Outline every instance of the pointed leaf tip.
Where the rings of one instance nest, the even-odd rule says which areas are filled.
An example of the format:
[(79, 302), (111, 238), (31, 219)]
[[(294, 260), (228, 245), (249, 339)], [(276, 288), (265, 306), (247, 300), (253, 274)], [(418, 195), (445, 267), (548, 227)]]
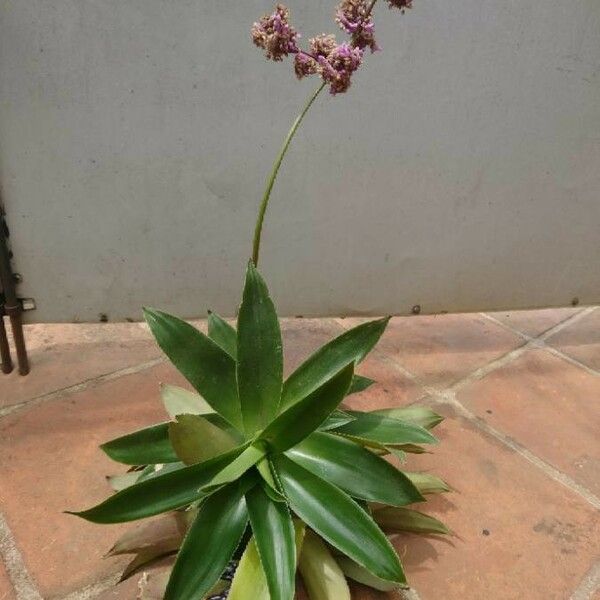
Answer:
[(281, 334), (278, 318), (266, 284), (256, 269), (249, 263), (243, 293), (243, 297), (238, 316), (237, 341), (237, 382), (244, 427), (247, 435), (251, 436), (268, 425), (277, 413), (280, 401), (283, 378), (283, 358)]
[(160, 311), (147, 311), (145, 315), (149, 326), (159, 346), (174, 365), (213, 408), (236, 428), (241, 429), (241, 415), (236, 382), (236, 365), (234, 359), (216, 343), (186, 321)]
[(360, 363), (378, 342), (388, 323), (389, 317), (363, 323), (345, 332), (316, 351), (297, 369), (285, 381), (282, 392), (281, 409), (285, 410), (304, 398), (327, 381), (344, 366), (350, 362)]

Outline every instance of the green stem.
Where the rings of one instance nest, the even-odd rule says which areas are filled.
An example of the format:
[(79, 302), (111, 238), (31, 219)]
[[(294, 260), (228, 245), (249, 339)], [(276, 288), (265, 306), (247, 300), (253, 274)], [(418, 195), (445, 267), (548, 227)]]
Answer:
[(290, 144), (304, 117), (327, 83), (323, 82), (310, 97), (300, 113), (295, 120), (286, 137), (274, 164), (264, 192), (257, 219), (255, 229), (253, 244), (252, 260), (255, 266), (258, 264), (263, 224), (271, 193), (281, 165)]

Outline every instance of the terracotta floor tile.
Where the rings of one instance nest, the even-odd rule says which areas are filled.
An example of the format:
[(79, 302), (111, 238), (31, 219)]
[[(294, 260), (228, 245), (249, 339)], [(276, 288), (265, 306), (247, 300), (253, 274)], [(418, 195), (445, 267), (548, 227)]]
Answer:
[(122, 472), (126, 469), (112, 462), (98, 449), (98, 445), (116, 436), (165, 419), (158, 392), (158, 383), (162, 381), (183, 384), (181, 377), (168, 365), (161, 365), (148, 371), (124, 377), (97, 387), (8, 416), (0, 420), (0, 507), (6, 518), (29, 570), (39, 586), (44, 599), (56, 597), (114, 573), (123, 560), (117, 559), (102, 560), (102, 556), (125, 526), (98, 526), (61, 512), (67, 509), (83, 509), (100, 501), (110, 494), (104, 478), (107, 474)]
[(4, 566), (0, 559), (0, 600), (16, 600), (14, 590)]
[(537, 337), (558, 324), (582, 310), (581, 308), (570, 308), (554, 308), (538, 310), (527, 310), (489, 313), (490, 316), (523, 333), (532, 337)]
[(555, 356), (544, 350), (529, 350), (517, 359), (459, 392), (458, 399), (493, 426), (507, 434), (539, 456), (591, 490), (594, 494), (600, 494), (600, 377), (590, 374), (583, 369)]
[(68, 387), (89, 379), (151, 360), (160, 356), (160, 351), (151, 337), (150, 333), (137, 323), (115, 324), (61, 324), (27, 325), (25, 333), (32, 371), (25, 377), (19, 375), (16, 369), (10, 375), (0, 375), (0, 408), (19, 403), (35, 397)]
[(424, 383), (438, 387), (446, 387), (467, 375), (478, 368), (516, 348), (524, 343), (521, 338), (478, 314), (462, 314), (393, 318), (378, 346), (379, 350), (387, 352), (411, 372), (421, 378)]
[(346, 401), (348, 405), (357, 410), (373, 410), (382, 408), (395, 407), (413, 403), (423, 396), (424, 392), (421, 387), (399, 371), (392, 362), (373, 351), (356, 369), (356, 373), (373, 379), (377, 382), (363, 392), (352, 395)]
[[(407, 466), (412, 470), (429, 470), (442, 476), (458, 491), (434, 498), (421, 508), (441, 519), (456, 533), (455, 537), (446, 538), (403, 536), (396, 540), (410, 582), (422, 600), (496, 599), (509, 600), (566, 600), (597, 558), (600, 547), (600, 520), (597, 512), (581, 498), (553, 480), (514, 452), (475, 429), (473, 425), (459, 418), (450, 418), (436, 430), (441, 441), (434, 454), (411, 457)], [(439, 406), (435, 410), (447, 413), (447, 407)]]
[(597, 307), (594, 311), (569, 325), (547, 340), (548, 344), (563, 352), (567, 355), (600, 372), (600, 309)]
[(290, 318), (281, 320), (281, 327), (284, 349), (285, 374), (288, 375), (316, 350), (345, 331), (333, 319), (318, 319)]

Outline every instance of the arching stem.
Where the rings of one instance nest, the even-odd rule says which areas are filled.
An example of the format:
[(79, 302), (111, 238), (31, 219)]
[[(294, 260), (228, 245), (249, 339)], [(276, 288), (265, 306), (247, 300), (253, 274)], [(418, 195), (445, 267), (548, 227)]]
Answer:
[(309, 98), (307, 102), (293, 123), (286, 137), (274, 164), (264, 192), (257, 219), (255, 229), (253, 244), (252, 260), (255, 266), (258, 265), (261, 239), (263, 224), (271, 193), (274, 184), (284, 157), (295, 134), (308, 111), (325, 86), (324, 81)]

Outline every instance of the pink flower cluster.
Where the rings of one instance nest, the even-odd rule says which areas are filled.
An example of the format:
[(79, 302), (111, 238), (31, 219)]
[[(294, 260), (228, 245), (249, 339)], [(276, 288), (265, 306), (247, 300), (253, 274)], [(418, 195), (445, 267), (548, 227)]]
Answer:
[(255, 22), (251, 30), (252, 38), (255, 45), (264, 49), (266, 58), (276, 61), (280, 61), (289, 54), (298, 52), (298, 47), (296, 41), (299, 35), (296, 31), (289, 23), (289, 9), (282, 4), (277, 4), (273, 14), (263, 16), (259, 22)]
[[(364, 49), (369, 48), (372, 53), (380, 49), (375, 40), (372, 10), (376, 0), (342, 0), (336, 9), (335, 20), (343, 30), (351, 36), (350, 42), (337, 43), (334, 34), (323, 34), (309, 39), (308, 52), (298, 47), (297, 41), (300, 36), (289, 22), (289, 9), (282, 4), (277, 4), (273, 13), (262, 17), (258, 22), (254, 23), (251, 31), (254, 44), (265, 50), (265, 55), (269, 60), (280, 61), (290, 54), (295, 54), (294, 69), (298, 79), (311, 75), (318, 74), (329, 86), (331, 94), (344, 93), (350, 88), (352, 76), (362, 64)], [(386, 0), (391, 8), (398, 8), (402, 11), (412, 7), (412, 0)]]
[(342, 0), (342, 2), (337, 6), (335, 20), (343, 30), (352, 35), (352, 41), (355, 46), (362, 49), (369, 47), (372, 53), (381, 48), (375, 43), (374, 32), (374, 25), (370, 7), (365, 0)]
[(337, 43), (334, 35), (322, 34), (309, 40), (310, 52), (299, 51), (295, 58), (295, 73), (299, 79), (317, 73), (330, 85), (330, 93), (335, 94), (345, 92), (350, 87), (352, 74), (356, 71), (362, 62), (363, 50), (348, 43)]

